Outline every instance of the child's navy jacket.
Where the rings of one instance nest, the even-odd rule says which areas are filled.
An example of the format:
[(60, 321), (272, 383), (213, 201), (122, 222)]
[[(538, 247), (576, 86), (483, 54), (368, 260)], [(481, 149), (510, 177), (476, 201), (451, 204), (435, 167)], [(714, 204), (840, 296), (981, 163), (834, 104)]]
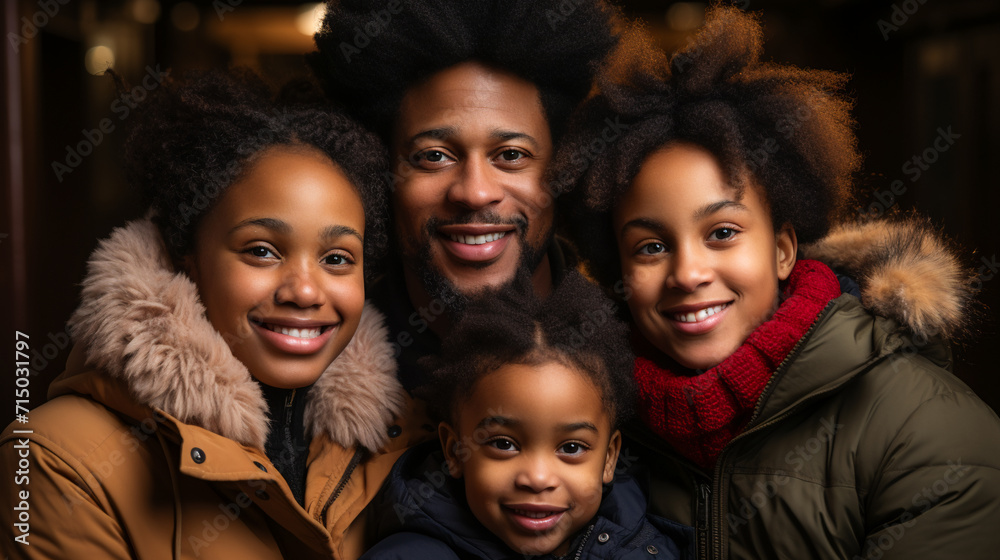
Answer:
[[(435, 441), (411, 449), (401, 457), (391, 472), (380, 505), (375, 524), (381, 536), (388, 535), (365, 554), (361, 560), (424, 559), (433, 560), (466, 559), (524, 559), (524, 555), (513, 551), (480, 524), (468, 508), (462, 482), (449, 476), (442, 454)], [(646, 515), (647, 500), (637, 480), (628, 473), (619, 473), (606, 491), (597, 515), (575, 539), (565, 559), (644, 559), (669, 560), (693, 558), (694, 542), (692, 528), (662, 518)]]

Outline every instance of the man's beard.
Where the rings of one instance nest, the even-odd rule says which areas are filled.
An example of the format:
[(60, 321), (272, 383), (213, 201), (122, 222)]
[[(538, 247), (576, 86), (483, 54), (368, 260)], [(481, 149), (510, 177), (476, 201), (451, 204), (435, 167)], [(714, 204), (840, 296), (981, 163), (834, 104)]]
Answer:
[[(415, 258), (406, 259), (411, 267), (418, 272), (423, 288), (431, 299), (441, 301), (452, 319), (459, 318), (470, 302), (483, 293), (500, 289), (513, 282), (522, 273), (532, 275), (544, 258), (554, 237), (554, 225), (545, 235), (540, 246), (531, 246), (527, 240), (528, 221), (520, 216), (510, 219), (505, 219), (492, 211), (464, 215), (453, 220), (444, 221), (431, 217), (423, 228), (422, 242)], [(519, 239), (521, 250), (517, 265), (510, 278), (496, 286), (482, 286), (463, 292), (433, 264), (430, 240), (441, 225), (484, 223), (510, 225), (515, 227), (514, 233)], [(486, 268), (490, 263), (483, 263), (479, 268)]]

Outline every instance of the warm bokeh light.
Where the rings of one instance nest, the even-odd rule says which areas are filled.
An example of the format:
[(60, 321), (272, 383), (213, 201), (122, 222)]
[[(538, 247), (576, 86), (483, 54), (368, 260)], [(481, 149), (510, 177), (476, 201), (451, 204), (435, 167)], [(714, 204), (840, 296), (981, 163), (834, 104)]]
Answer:
[(132, 0), (131, 5), (131, 13), (133, 18), (140, 23), (149, 24), (155, 23), (159, 18), (161, 11), (160, 3), (156, 0)]
[(296, 26), (299, 32), (305, 35), (312, 36), (320, 30), (325, 12), (325, 3), (313, 3), (302, 6), (299, 15), (296, 20)]
[(101, 75), (109, 68), (113, 68), (115, 59), (114, 52), (109, 46), (99, 45), (91, 48), (85, 53), (85, 65), (88, 72), (94, 75)]

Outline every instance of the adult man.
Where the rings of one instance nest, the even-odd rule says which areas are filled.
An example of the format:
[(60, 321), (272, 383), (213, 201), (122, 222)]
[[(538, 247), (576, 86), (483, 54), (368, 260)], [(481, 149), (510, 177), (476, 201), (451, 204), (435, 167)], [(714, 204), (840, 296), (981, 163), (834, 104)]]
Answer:
[(559, 242), (553, 244), (554, 220), (553, 194), (545, 185), (544, 175), (559, 136), (573, 108), (588, 94), (597, 65), (615, 45), (616, 12), (599, 0), (491, 1), (376, 2), (356, 0), (330, 3), (322, 31), (315, 36), (319, 50), (309, 61), (330, 98), (348, 107), (381, 135), (389, 148), (392, 164), (392, 207), (397, 257), (370, 296), (386, 311), (393, 340), (399, 350), (400, 379), (410, 391), (422, 384), (417, 358), (436, 352), (439, 336), (447, 332), (450, 319), (472, 293), (509, 282), (520, 270), (531, 275), (536, 292), (545, 295), (575, 261)]

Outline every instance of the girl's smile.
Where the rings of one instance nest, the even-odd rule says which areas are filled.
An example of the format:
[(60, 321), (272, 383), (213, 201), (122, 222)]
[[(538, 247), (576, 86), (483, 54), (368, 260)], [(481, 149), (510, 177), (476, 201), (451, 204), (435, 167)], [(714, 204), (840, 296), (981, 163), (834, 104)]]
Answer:
[(251, 318), (251, 323), (261, 336), (280, 350), (295, 354), (310, 354), (316, 352), (326, 344), (335, 331), (337, 325), (320, 323), (315, 321), (291, 319), (271, 320), (258, 321)]
[(674, 306), (662, 313), (681, 334), (697, 335), (709, 332), (721, 323), (732, 302), (732, 300), (721, 303), (706, 303)]

